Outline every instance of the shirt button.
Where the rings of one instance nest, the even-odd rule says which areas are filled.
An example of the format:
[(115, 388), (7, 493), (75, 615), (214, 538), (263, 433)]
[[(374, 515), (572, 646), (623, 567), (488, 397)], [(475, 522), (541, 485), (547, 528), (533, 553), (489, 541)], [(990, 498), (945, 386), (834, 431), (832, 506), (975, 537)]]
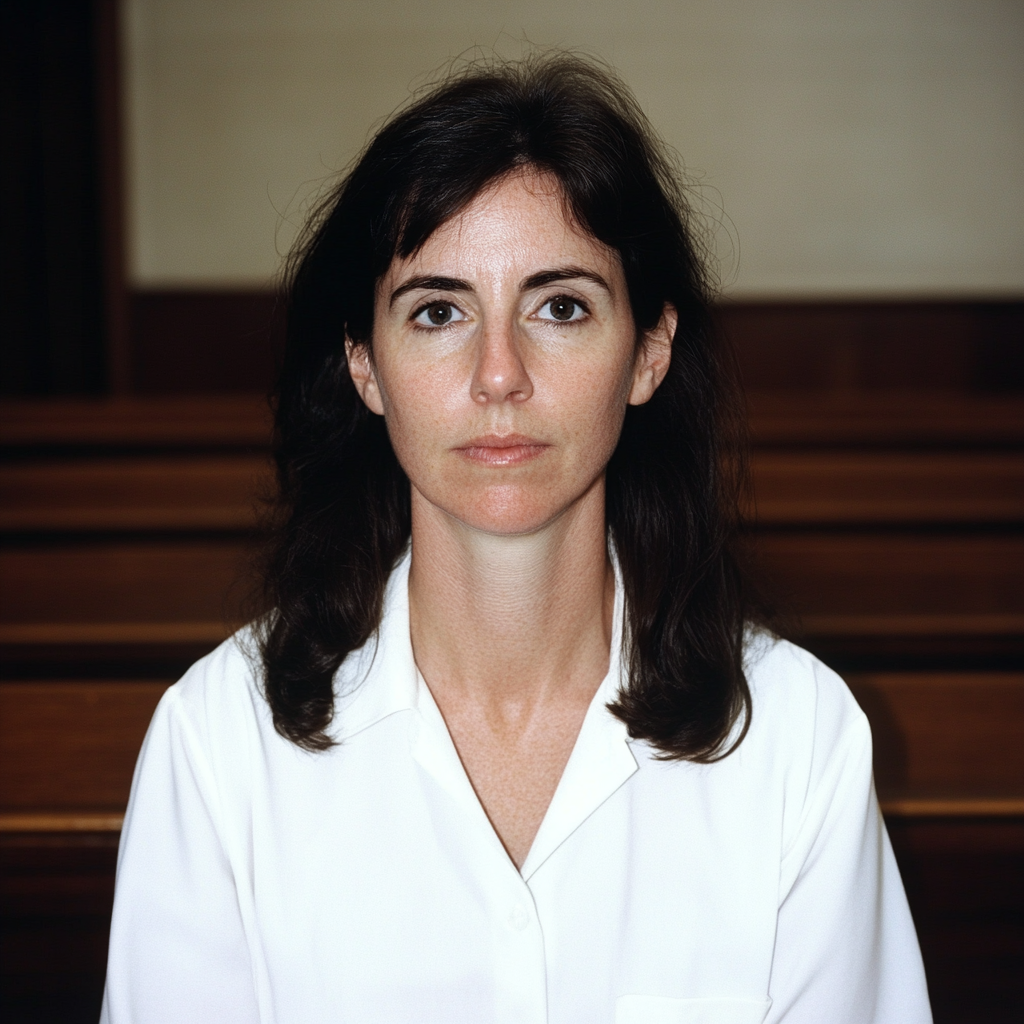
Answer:
[(530, 916), (528, 910), (520, 904), (515, 906), (509, 916), (508, 921), (510, 927), (515, 930), (521, 931), (527, 928), (530, 922)]

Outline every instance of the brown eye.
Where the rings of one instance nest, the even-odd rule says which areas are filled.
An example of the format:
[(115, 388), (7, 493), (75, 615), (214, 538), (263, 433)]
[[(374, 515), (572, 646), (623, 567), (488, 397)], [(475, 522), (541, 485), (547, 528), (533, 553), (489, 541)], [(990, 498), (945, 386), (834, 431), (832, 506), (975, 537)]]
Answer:
[(427, 307), (426, 312), (429, 322), (436, 326), (442, 326), (450, 322), (452, 318), (452, 305), (445, 303), (437, 303)]
[(569, 321), (575, 316), (577, 309), (577, 303), (568, 298), (562, 297), (552, 300), (549, 304), (549, 308), (553, 319), (561, 321)]
[(419, 328), (429, 330), (433, 328), (445, 327), (468, 318), (454, 303), (438, 301), (419, 307), (412, 318), (414, 324)]

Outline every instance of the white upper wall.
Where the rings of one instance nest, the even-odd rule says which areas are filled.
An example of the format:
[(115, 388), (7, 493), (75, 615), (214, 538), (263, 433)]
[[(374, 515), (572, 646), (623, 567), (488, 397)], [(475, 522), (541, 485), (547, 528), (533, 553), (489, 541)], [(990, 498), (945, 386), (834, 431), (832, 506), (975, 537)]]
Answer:
[(952, 296), (1024, 296), (1024, 2), (1009, 0), (515, 0), (125, 0), (130, 282), (139, 287), (263, 286), (273, 279), (310, 197), (355, 156), (375, 126), (446, 60), (476, 45), (514, 56), (523, 42), (587, 49), (611, 62), (635, 91), (653, 122), (700, 182), (703, 206), (718, 221), (725, 291), (737, 297)]

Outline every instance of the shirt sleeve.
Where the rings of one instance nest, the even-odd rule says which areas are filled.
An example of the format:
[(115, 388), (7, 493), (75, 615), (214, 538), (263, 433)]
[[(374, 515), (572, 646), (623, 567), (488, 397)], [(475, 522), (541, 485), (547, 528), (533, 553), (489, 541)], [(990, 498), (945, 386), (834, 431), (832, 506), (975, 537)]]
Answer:
[(218, 808), (212, 772), (197, 740), (194, 727), (182, 711), (178, 687), (172, 687), (159, 704), (140, 754), (119, 849), (115, 897), (101, 1024), (124, 1024), (257, 1022), (259, 1017), (248, 950), (231, 866), (218, 830)]
[(796, 836), (783, 857), (775, 952), (770, 990), (773, 1002), (766, 1024), (929, 1024), (932, 1019), (917, 937), (895, 860), (873, 788), (871, 735), (867, 720), (840, 679), (819, 663), (815, 664), (817, 702), (810, 776)]

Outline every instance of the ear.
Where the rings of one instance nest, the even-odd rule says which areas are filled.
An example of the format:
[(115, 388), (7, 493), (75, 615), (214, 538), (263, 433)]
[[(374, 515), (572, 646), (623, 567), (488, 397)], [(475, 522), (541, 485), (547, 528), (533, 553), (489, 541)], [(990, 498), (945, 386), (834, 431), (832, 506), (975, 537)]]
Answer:
[(673, 306), (666, 304), (660, 319), (656, 326), (645, 333), (638, 351), (634, 368), (633, 381), (628, 401), (632, 405), (642, 405), (650, 400), (667, 373), (671, 360), (671, 348), (679, 316)]
[(346, 355), (350, 374), (357, 391), (368, 408), (375, 414), (384, 415), (384, 408), (380, 388), (378, 383), (369, 345), (365, 343), (356, 343), (347, 337), (345, 343)]

